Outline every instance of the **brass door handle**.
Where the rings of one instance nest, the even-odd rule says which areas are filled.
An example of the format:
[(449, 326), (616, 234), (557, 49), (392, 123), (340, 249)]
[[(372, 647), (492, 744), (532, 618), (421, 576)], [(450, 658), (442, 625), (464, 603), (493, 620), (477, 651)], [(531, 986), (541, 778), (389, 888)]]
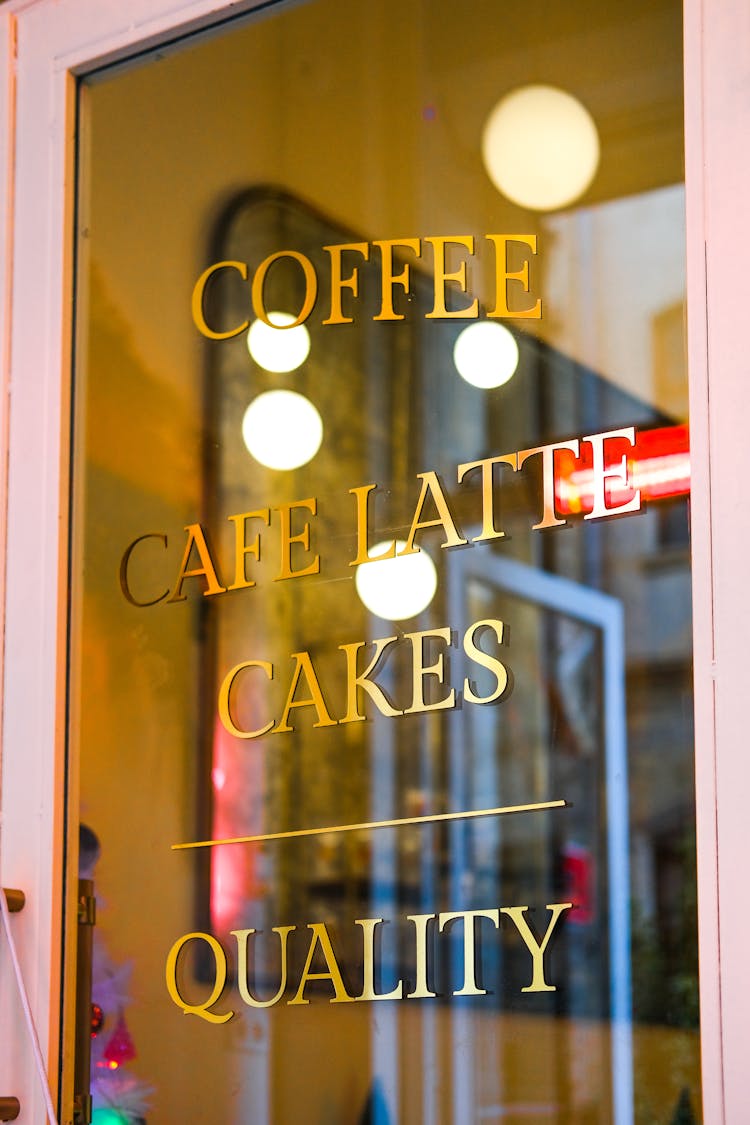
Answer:
[[(10, 913), (20, 912), (23, 908), (26, 900), (24, 892), (22, 890), (7, 888), (3, 888), (8, 907)], [(12, 1120), (12, 1118), (0, 1118), (0, 1120)]]
[(5, 1122), (14, 1121), (19, 1116), (20, 1110), (20, 1103), (18, 1099), (14, 1097), (0, 1097), (0, 1121)]

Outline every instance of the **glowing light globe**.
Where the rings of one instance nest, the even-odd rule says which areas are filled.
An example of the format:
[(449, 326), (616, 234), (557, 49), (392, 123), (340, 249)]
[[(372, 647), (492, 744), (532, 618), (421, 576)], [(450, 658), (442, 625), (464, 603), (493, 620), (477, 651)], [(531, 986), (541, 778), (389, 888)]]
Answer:
[(242, 423), (242, 436), (246, 447), (255, 460), (267, 467), (278, 470), (292, 470), (309, 462), (317, 453), (323, 438), (323, 424), (319, 413), (314, 405), (304, 396), (296, 392), (280, 389), (262, 393), (252, 401), (245, 412)]
[(387, 620), (400, 620), (412, 617), (423, 611), (431, 603), (437, 588), (437, 572), (432, 557), (422, 549), (416, 554), (398, 555), (407, 546), (404, 541), (396, 540), (396, 556), (378, 559), (393, 547), (394, 540), (382, 541), (369, 549), (368, 554), (377, 561), (360, 564), (357, 568), (355, 578), (356, 589), (361, 601), (370, 612)]
[(543, 212), (561, 208), (577, 200), (591, 184), (599, 164), (600, 146), (596, 126), (588, 110), (572, 95), (560, 89), (544, 85), (530, 85), (516, 89), (501, 99), (487, 118), (482, 135), (482, 155), (487, 172), (497, 189), (510, 200), (525, 208)]
[(295, 317), (285, 312), (276, 311), (268, 313), (268, 318), (275, 327), (270, 326), (260, 319), (254, 321), (247, 334), (247, 344), (250, 355), (258, 365), (272, 373), (286, 373), (295, 370), (306, 360), (311, 346), (309, 333), (304, 324), (289, 328), (283, 326), (294, 324)]
[(108, 1107), (93, 1108), (92, 1117), (92, 1125), (129, 1125), (131, 1118), (123, 1113)]
[(515, 336), (504, 326), (494, 321), (476, 321), (463, 329), (455, 341), (453, 355), (455, 367), (463, 379), (473, 386), (484, 389), (496, 388), (508, 382), (515, 372), (519, 361), (519, 351)]

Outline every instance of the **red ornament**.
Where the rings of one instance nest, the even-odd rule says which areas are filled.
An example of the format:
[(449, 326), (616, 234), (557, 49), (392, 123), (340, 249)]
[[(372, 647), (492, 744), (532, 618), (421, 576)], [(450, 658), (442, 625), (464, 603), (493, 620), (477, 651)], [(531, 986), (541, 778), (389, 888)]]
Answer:
[(110, 1065), (114, 1063), (115, 1068), (135, 1058), (137, 1054), (123, 1015), (121, 1014), (104, 1052), (104, 1057)]
[(104, 1022), (104, 1014), (102, 1009), (98, 1004), (92, 1003), (91, 1008), (91, 1034), (92, 1038), (96, 1037), (101, 1029)]

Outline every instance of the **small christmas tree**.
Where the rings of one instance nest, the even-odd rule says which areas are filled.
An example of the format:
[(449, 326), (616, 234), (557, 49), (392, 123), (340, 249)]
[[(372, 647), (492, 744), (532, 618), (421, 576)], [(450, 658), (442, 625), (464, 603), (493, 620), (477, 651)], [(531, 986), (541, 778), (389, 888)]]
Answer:
[[(137, 1053), (126, 1022), (125, 1010), (130, 1001), (128, 993), (132, 964), (116, 965), (107, 952), (100, 934), (94, 931), (92, 982), (91, 1045), (91, 1069), (92, 1125), (145, 1125), (145, 1115), (151, 1089), (127, 1069), (127, 1064), (135, 1058)], [(80, 831), (80, 855), (79, 870), (81, 878), (92, 878), (101, 849), (98, 837), (90, 828), (82, 824)]]

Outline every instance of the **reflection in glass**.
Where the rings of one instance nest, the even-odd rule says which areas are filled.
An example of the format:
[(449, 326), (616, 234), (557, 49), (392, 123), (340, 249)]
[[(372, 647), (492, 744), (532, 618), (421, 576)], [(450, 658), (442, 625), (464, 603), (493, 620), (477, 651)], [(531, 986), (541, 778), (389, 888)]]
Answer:
[(279, 389), (264, 392), (252, 401), (245, 411), (242, 421), (242, 435), (246, 448), (257, 461), (271, 469), (284, 470), (296, 469), (310, 461), (317, 453), (323, 437), (323, 425), (318, 410), (305, 396), (293, 391)]
[[(369, 555), (376, 561), (360, 564), (357, 569), (355, 580), (357, 592), (364, 605), (373, 613), (387, 620), (397, 621), (416, 616), (428, 607), (436, 593), (438, 581), (436, 568), (429, 554), (424, 549), (414, 554), (402, 554), (407, 543), (403, 540), (380, 542), (369, 550)], [(395, 549), (393, 557), (383, 557)]]
[(519, 350), (514, 336), (505, 326), (495, 322), (484, 321), (470, 324), (460, 332), (454, 345), (453, 357), (457, 371), (468, 383), (479, 388), (489, 389), (501, 386), (507, 382), (515, 373), (519, 360)]
[(295, 318), (290, 314), (273, 310), (267, 314), (270, 325), (259, 319), (255, 320), (248, 331), (247, 340), (249, 353), (258, 365), (270, 372), (287, 373), (297, 369), (306, 359), (310, 350), (310, 335), (304, 324), (295, 324)]
[(599, 163), (600, 147), (596, 126), (588, 110), (568, 92), (547, 85), (533, 85), (516, 89), (501, 99), (487, 119), (482, 136), (482, 155), (488, 174), (498, 190), (520, 206), (537, 211), (552, 211), (569, 205), (583, 195), (593, 180)]

